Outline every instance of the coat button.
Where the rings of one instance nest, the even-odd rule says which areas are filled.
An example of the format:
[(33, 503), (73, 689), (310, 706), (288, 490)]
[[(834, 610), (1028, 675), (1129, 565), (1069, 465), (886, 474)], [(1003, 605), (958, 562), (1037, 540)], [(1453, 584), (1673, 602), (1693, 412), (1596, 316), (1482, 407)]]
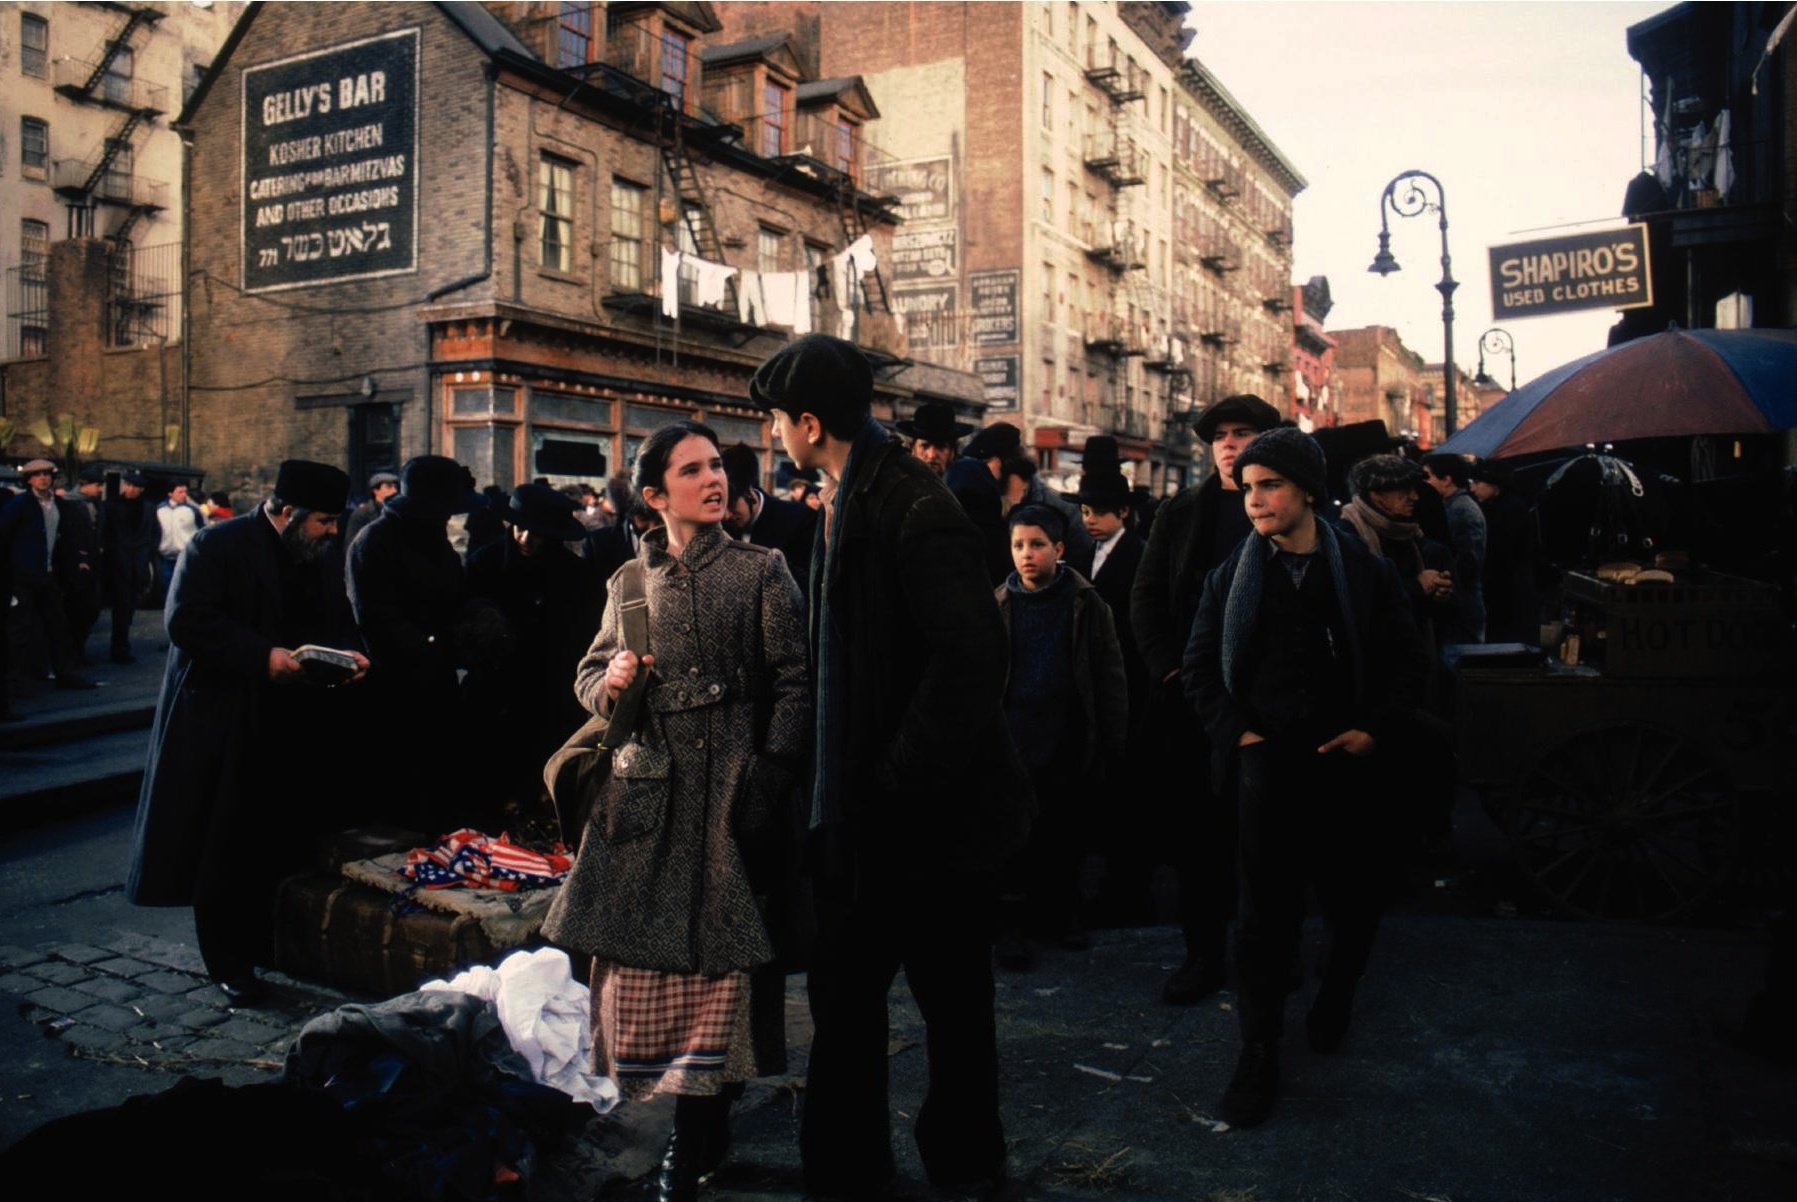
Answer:
[(721, 691), (721, 685), (714, 683), (708, 687), (710, 695), (717, 696)]
[(703, 749), (705, 745), (705, 740), (701, 737), (694, 740), (694, 749)]
[(689, 675), (696, 677), (699, 673), (699, 668), (695, 666), (689, 669)]

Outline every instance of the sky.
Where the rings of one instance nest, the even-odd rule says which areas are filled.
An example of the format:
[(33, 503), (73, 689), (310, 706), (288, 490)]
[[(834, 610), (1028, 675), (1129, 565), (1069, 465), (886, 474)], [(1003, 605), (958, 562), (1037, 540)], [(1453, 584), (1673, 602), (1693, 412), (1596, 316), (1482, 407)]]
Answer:
[[(1440, 236), (1434, 215), (1391, 219), (1391, 251), (1404, 269), (1384, 278), (1366, 271), (1377, 250), (1380, 197), (1387, 182), (1406, 169), (1427, 170), (1441, 181), (1446, 197), (1455, 294), (1455, 358), (1470, 375), (1476, 368), (1480, 335), (1493, 326), (1487, 253), (1490, 246), (1618, 225), (1625, 186), (1652, 155), (1651, 130), (1642, 146), (1642, 78), (1626, 47), (1626, 28), (1671, 6), (1670, 2), (1519, 2), (1305, 3), (1198, 0), (1187, 19), (1197, 32), (1191, 48), (1309, 183), (1294, 201), (1294, 279), (1327, 275), (1334, 303), (1325, 329), (1387, 324), (1430, 363), (1442, 358)], [(1614, 310), (1509, 320), (1519, 383), (1603, 347)], [(1489, 373), (1508, 385), (1508, 355), (1487, 358)]]

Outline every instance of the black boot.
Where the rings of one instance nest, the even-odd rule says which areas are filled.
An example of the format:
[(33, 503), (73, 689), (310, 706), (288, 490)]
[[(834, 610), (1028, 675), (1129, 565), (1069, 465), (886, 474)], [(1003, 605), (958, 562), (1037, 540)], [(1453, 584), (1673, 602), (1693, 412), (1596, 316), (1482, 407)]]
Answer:
[(1276, 1043), (1252, 1041), (1244, 1043), (1235, 1074), (1220, 1102), (1220, 1116), (1232, 1126), (1245, 1128), (1260, 1125), (1269, 1116), (1278, 1089), (1278, 1060)]
[(730, 1099), (724, 1095), (702, 1096), (682, 1095), (676, 1101), (675, 1126), (656, 1177), (658, 1202), (696, 1202), (700, 1179), (719, 1165), (728, 1151), (728, 1122)]

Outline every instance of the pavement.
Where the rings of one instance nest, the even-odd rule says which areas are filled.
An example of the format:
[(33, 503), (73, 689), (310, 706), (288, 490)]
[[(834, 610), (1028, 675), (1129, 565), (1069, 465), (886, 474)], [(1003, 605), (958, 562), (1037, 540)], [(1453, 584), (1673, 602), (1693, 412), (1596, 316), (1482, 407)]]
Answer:
[[(1763, 976), (1766, 944), (1760, 918), (1740, 910), (1711, 925), (1670, 928), (1553, 920), (1516, 891), (1502, 839), (1470, 798), (1462, 798), (1453, 853), (1387, 916), (1344, 1049), (1326, 1057), (1306, 1048), (1301, 1019), (1314, 979), (1289, 1006), (1292, 1034), (1282, 1047), (1282, 1095), (1269, 1124), (1230, 1130), (1214, 1111), (1237, 1054), (1235, 1000), (1227, 990), (1192, 1008), (1162, 1005), (1158, 989), (1182, 948), (1172, 926), (1098, 931), (1090, 951), (1045, 950), (1033, 972), (1001, 974), (997, 993), (1003, 1101), (1013, 1179), (1002, 1197), (1020, 1200), (1500, 1202), (1754, 1202), (1797, 1198), (1797, 1075), (1735, 1049), (1729, 1033)], [(233, 1010), (205, 979), (187, 909), (134, 909), (122, 897), (136, 784), (99, 761), (94, 742), (133, 736), (140, 755), (162, 661), (139, 641), (140, 662), (91, 693), (48, 693), (16, 704), (40, 734), (15, 742), (19, 722), (0, 728), (0, 796), (12, 821), (0, 840), (0, 1147), (50, 1119), (166, 1089), (184, 1074), (246, 1084), (277, 1079), (287, 1047), (310, 1018), (362, 997), (272, 973), (269, 1005)], [(787, 1000), (791, 1075), (755, 1081), (735, 1112), (735, 1149), (704, 1195), (722, 1202), (772, 1202), (800, 1198), (795, 1136), (810, 1037), (803, 976), (790, 978)], [(544, 1158), (527, 1194), (540, 1199), (640, 1198), (672, 1120), (665, 1101), (620, 1107)], [(909, 1130), (926, 1086), (925, 1027), (901, 980), (890, 995), (892, 1116), (902, 1198), (929, 1198)], [(1317, 963), (1321, 933), (1310, 927), (1305, 962)], [(49, 1177), (25, 1193), (57, 1197)]]

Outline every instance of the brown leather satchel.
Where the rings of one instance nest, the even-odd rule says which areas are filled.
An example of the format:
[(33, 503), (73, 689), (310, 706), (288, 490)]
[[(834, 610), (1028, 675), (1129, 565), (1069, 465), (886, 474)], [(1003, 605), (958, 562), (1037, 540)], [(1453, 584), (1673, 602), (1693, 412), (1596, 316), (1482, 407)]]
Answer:
[[(636, 727), (650, 672), (640, 668), (633, 682), (616, 698), (609, 715), (596, 715), (585, 722), (546, 763), (543, 777), (554, 805), (563, 842), (571, 848), (578, 848), (595, 800), (610, 771), (613, 752), (627, 742)], [(618, 598), (625, 648), (641, 657), (649, 653), (647, 604), (642, 561), (630, 560), (620, 567), (611, 581), (613, 595)]]

